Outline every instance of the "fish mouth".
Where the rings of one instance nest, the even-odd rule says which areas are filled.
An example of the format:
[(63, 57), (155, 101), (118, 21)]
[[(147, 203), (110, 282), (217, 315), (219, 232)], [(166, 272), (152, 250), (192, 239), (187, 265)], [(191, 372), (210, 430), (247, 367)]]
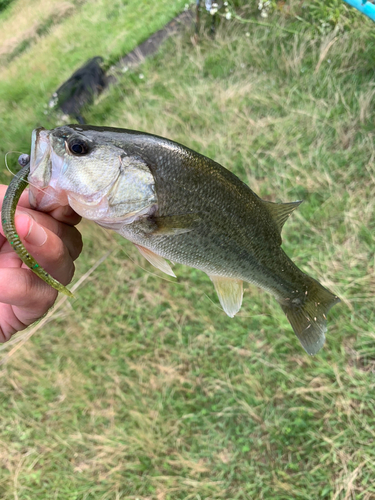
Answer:
[(34, 186), (40, 189), (47, 187), (50, 177), (52, 165), (50, 160), (51, 148), (49, 137), (50, 131), (45, 130), (43, 127), (33, 130), (31, 144), (30, 167), (29, 181), (31, 179)]
[(41, 211), (50, 211), (60, 206), (67, 204), (67, 200), (64, 200), (52, 184), (52, 178), (53, 164), (56, 160), (51, 144), (50, 137), (51, 131), (45, 129), (41, 127), (32, 131), (30, 164), (30, 173), (28, 177), (29, 185), (29, 200), (32, 207)]
[(104, 188), (100, 191), (95, 192), (90, 195), (82, 195), (70, 186), (69, 183), (64, 182), (64, 174), (65, 170), (63, 157), (59, 156), (55, 149), (56, 143), (54, 137), (53, 130), (47, 130), (42, 127), (35, 129), (32, 133), (30, 163), (30, 173), (28, 177), (29, 185), (29, 200), (32, 207), (40, 211), (49, 212), (60, 206), (70, 205), (75, 211), (86, 218), (94, 220), (105, 217), (109, 210), (107, 197), (116, 181), (117, 176)]

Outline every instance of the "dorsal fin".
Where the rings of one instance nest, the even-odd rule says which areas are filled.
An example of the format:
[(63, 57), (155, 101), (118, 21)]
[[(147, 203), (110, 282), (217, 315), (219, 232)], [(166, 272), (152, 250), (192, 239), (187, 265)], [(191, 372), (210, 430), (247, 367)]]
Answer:
[(243, 284), (242, 280), (238, 279), (223, 277), (222, 276), (208, 275), (214, 284), (220, 303), (225, 312), (228, 316), (233, 317), (238, 312), (241, 307), (243, 295)]
[(264, 202), (265, 206), (271, 214), (272, 218), (277, 225), (280, 233), (286, 221), (294, 210), (302, 203), (302, 200), (293, 202), (285, 203), (276, 203), (268, 201), (262, 200)]

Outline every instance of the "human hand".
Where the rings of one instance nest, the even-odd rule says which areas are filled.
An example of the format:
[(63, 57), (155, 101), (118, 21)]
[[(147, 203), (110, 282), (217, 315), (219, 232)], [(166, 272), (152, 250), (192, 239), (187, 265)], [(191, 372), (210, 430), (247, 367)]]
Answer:
[[(28, 189), (21, 196), (17, 207), (15, 221), (17, 232), (28, 251), (46, 271), (63, 284), (67, 285), (72, 279), (75, 267), (73, 261), (77, 259), (82, 249), (82, 240), (79, 231), (74, 227), (82, 219), (69, 206), (59, 207), (49, 213), (43, 213), (31, 209), (28, 199)], [(6, 239), (0, 225), (0, 342), (5, 342), (16, 332), (25, 328), (44, 315), (54, 303), (58, 292), (32, 272), (20, 259)], [(7, 186), (0, 185), (0, 210)]]

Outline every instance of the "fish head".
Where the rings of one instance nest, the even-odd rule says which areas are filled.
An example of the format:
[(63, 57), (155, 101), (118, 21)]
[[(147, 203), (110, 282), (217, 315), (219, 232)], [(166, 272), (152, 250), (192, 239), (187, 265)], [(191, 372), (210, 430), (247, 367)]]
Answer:
[(30, 173), (28, 179), (30, 186), (30, 204), (39, 211), (50, 211), (60, 206), (70, 205), (79, 215), (114, 229), (120, 224), (132, 222), (138, 217), (154, 211), (157, 203), (153, 175), (145, 162), (139, 157), (130, 153), (117, 142), (113, 141), (109, 134), (83, 126), (68, 125), (49, 130), (42, 128), (33, 130), (30, 161)]

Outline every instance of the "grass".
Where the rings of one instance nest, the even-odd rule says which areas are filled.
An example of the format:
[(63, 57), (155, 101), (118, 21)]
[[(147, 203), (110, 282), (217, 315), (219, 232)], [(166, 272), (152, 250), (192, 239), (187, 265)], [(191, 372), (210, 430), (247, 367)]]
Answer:
[[(4, 499), (138, 499), (146, 500), (251, 499), (284, 500), (296, 499), (369, 500), (375, 498), (375, 418), (374, 209), (375, 189), (372, 25), (365, 23), (360, 30), (344, 33), (332, 44), (333, 36), (319, 37), (307, 27), (298, 36), (261, 26), (223, 23), (214, 41), (202, 35), (198, 45), (191, 44), (189, 32), (167, 41), (158, 55), (124, 74), (119, 84), (103, 94), (87, 116), (90, 123), (133, 128), (167, 136), (217, 160), (240, 177), (265, 199), (286, 201), (305, 199), (283, 229), (283, 247), (298, 265), (340, 296), (343, 302), (330, 311), (326, 347), (313, 359), (304, 353), (274, 299), (254, 287), (246, 286), (243, 308), (233, 320), (221, 311), (210, 280), (201, 272), (177, 264), (174, 268), (178, 281), (167, 278), (147, 264), (131, 244), (84, 221), (81, 226), (86, 244), (75, 273), (78, 279), (108, 251), (113, 253), (84, 281), (74, 301), (66, 301), (17, 353), (11, 350), (19, 344), (4, 345), (1, 386), (0, 463), (0, 496)], [(34, 108), (25, 122), (16, 117), (1, 147), (27, 150), (32, 119), (42, 119), (44, 98), (37, 87)], [(299, 25), (279, 15), (272, 21), (295, 30)], [(27, 51), (17, 65), (27, 73), (32, 57)]]
[(22, 49), (25, 45), (29, 46), (38, 36), (43, 27), (48, 24), (52, 24), (53, 19), (57, 24), (63, 17), (73, 14), (74, 6), (72, 3), (63, 3), (51, 0), (48, 2), (37, 1), (32, 3), (28, 0), (20, 0), (13, 4), (12, 15), (9, 15), (0, 17), (0, 21), (2, 36), (0, 43), (0, 56), (2, 63), (6, 62), (21, 53)]
[[(0, 13), (0, 32), (5, 34), (0, 50), (0, 62), (2, 66), (0, 77), (0, 126), (2, 130), (2, 140), (0, 146), (1, 157), (8, 151), (28, 147), (30, 140), (30, 131), (41, 124), (53, 126), (53, 121), (48, 119), (48, 102), (54, 91), (81, 65), (89, 58), (100, 55), (104, 58), (107, 66), (117, 62), (119, 58), (129, 52), (172, 19), (184, 6), (184, 0), (157, 0), (159, 2), (130, 0), (126, 2), (115, 0), (108, 2), (104, 0), (95, 0), (88, 2), (78, 1), (67, 4), (50, 0), (36, 3), (29, 0), (17, 0), (10, 7), (13, 17), (6, 10), (3, 19)], [(3, 174), (0, 179), (4, 181)], [(43, 15), (39, 16), (41, 10)]]

